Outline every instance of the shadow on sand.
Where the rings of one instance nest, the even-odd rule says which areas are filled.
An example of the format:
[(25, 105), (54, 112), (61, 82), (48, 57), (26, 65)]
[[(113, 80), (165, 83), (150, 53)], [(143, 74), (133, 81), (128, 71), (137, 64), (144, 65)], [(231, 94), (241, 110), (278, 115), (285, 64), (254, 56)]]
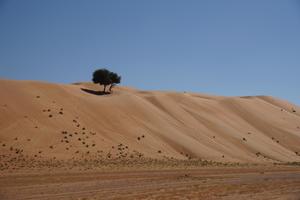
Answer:
[(87, 93), (95, 95), (106, 95), (111, 94), (109, 92), (97, 91), (92, 90), (84, 88), (81, 88), (81, 90)]

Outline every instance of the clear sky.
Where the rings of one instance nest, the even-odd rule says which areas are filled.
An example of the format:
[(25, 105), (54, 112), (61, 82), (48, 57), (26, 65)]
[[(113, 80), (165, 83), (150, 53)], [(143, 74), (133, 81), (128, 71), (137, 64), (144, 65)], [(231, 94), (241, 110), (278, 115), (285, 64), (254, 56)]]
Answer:
[(120, 74), (123, 78), (122, 85), (132, 86), (142, 89), (188, 91), (208, 93), (222, 95), (270, 95), (290, 100), (300, 106), (300, 0), (294, 0), (182, 0), (93, 0), (0, 0), (0, 78), (40, 80), (63, 83), (68, 83), (80, 81), (90, 81), (92, 73), (95, 69), (105, 67)]

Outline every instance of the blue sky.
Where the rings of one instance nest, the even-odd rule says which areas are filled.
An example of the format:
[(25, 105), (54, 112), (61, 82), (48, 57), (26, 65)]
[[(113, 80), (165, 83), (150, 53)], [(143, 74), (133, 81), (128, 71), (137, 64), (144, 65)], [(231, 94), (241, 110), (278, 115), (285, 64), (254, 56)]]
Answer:
[(80, 0), (25, 0), (0, 0), (0, 78), (11, 79), (41, 80), (53, 82), (67, 83), (91, 80), (91, 74), (95, 69), (105, 67), (120, 74), (123, 78), (122, 85), (132, 86), (142, 89), (188, 91), (234, 96), (245, 95), (271, 95), (289, 100), (300, 105), (300, 95), (299, 91), (300, 81), (300, 1), (294, 0), (194, 0), (110, 0), (104, 1)]

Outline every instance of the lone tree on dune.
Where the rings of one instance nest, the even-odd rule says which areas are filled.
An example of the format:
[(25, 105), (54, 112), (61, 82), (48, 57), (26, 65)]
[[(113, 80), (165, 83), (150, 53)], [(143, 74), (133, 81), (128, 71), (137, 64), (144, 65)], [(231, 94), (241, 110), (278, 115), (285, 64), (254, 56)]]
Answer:
[(104, 68), (103, 69), (99, 69), (95, 71), (94, 71), (93, 75), (93, 79), (92, 80), (95, 84), (99, 84), (104, 86), (103, 93), (107, 92), (106, 91), (106, 88), (109, 84), (110, 86), (109, 91), (111, 92), (113, 87), (121, 82), (121, 76), (120, 76), (116, 73), (110, 71)]

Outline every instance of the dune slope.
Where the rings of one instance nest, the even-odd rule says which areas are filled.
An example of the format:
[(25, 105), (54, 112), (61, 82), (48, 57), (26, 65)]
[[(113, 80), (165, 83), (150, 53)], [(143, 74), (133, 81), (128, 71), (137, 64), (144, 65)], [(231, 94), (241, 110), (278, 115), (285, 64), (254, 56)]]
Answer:
[(223, 162), (283, 162), (300, 161), (300, 108), (288, 102), (270, 97), (265, 96), (249, 97), (227, 97), (213, 96), (191, 93), (162, 92), (158, 91), (141, 91), (129, 88), (116, 87), (112, 95), (93, 95), (91, 91), (103, 90), (100, 86), (89, 83), (79, 83), (70, 85), (43, 83), (44, 82), (0, 80), (0, 154), (22, 154), (39, 158), (59, 158), (90, 157), (119, 158), (140, 157), (189, 159), (198, 158)]

